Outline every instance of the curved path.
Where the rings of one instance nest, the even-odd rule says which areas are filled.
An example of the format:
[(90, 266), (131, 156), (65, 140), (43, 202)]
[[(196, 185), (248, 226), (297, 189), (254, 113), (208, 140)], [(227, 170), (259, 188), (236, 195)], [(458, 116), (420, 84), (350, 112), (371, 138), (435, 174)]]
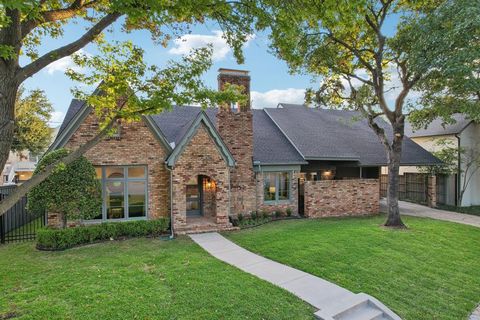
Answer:
[(356, 294), (328, 281), (296, 269), (268, 259), (253, 253), (235, 244), (217, 233), (190, 234), (190, 238), (214, 257), (282, 288), (292, 293), (318, 309), (315, 315), (317, 319), (330, 320), (357, 319), (396, 320), (401, 319), (375, 298), (363, 293)]
[[(436, 209), (421, 205), (403, 201), (399, 201), (400, 213), (404, 215), (414, 216), (419, 217), (423, 217), (447, 221), (479, 227), (480, 227), (480, 216), (471, 215), (448, 211)], [(380, 202), (381, 212), (387, 212), (386, 199), (381, 199)]]

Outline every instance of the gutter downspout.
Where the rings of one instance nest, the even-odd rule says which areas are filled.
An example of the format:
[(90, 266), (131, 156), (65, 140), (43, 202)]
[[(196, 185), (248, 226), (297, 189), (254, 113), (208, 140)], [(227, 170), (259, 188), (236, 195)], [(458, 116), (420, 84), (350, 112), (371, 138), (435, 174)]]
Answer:
[(166, 167), (167, 169), (170, 173), (170, 214), (170, 219), (171, 233), (169, 237), (170, 239), (174, 239), (174, 229), (173, 210), (173, 189), (172, 185), (173, 179), (173, 173), (172, 168), (168, 168), (170, 167), (166, 164)]
[(456, 203), (458, 207), (461, 207), (460, 199), (461, 177), (461, 139), (459, 135), (458, 134), (454, 134), (457, 139), (457, 154), (458, 152), (457, 159), (457, 179), (456, 183), (457, 185), (456, 192), (457, 190), (456, 199)]

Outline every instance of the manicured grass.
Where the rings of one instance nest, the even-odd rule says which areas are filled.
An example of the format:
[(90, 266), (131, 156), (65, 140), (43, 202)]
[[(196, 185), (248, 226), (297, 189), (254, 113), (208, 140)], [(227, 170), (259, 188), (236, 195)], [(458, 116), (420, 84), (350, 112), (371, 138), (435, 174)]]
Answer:
[(438, 209), (439, 209), (456, 212), (480, 216), (480, 206), (459, 207), (456, 206), (446, 205), (438, 205)]
[(14, 315), (18, 319), (202, 319), (313, 319), (313, 308), (285, 291), (227, 265), (210, 256), (190, 240), (186, 238), (180, 238), (173, 241), (165, 241), (150, 239), (136, 239), (104, 243), (81, 247), (60, 252), (43, 252), (35, 250), (33, 242), (0, 246), (0, 320)]
[(380, 227), (385, 216), (374, 217), (310, 220), (300, 220), (276, 222), (255, 228), (227, 234), (229, 238), (246, 248), (272, 259), (327, 279), (355, 292), (364, 292), (375, 296), (405, 319), (417, 320), (422, 319), (465, 319), (480, 301), (480, 229), (463, 225), (427, 219), (404, 217), (409, 230), (391, 230)]

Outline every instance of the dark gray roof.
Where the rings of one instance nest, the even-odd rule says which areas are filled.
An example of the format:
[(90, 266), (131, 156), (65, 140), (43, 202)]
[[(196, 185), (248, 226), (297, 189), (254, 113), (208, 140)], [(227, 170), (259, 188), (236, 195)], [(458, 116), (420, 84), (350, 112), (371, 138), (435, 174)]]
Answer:
[[(266, 112), (285, 134), (307, 160), (332, 160), (357, 161), (362, 165), (381, 165), (387, 162), (384, 148), (376, 135), (368, 125), (366, 120), (361, 118), (357, 112), (351, 111), (308, 108), (302, 105), (295, 106), (290, 104), (285, 108), (266, 109)], [(406, 136), (404, 140), (401, 163), (405, 165), (430, 164), (438, 162), (437, 159)], [(387, 132), (391, 131), (385, 122), (381, 121)]]
[[(377, 137), (369, 127), (364, 119), (359, 119), (357, 113), (349, 111), (318, 109), (311, 109), (302, 105), (282, 104), (280, 108), (273, 108), (253, 111), (254, 145), (254, 161), (259, 161), (263, 164), (301, 164), (308, 160), (332, 160), (355, 161), (362, 165), (383, 165), (387, 163), (384, 149)], [(150, 117), (163, 135), (168, 143), (179, 143), (192, 125), (193, 121), (197, 118), (202, 109), (198, 107), (188, 106), (176, 106), (170, 110)], [(402, 165), (417, 165), (438, 163), (438, 159), (406, 137), (403, 144)], [(59, 132), (59, 136), (68, 126), (84, 104), (82, 101), (73, 99)], [(217, 108), (209, 108), (204, 110), (212, 124), (216, 124)], [(390, 127), (383, 123), (387, 131)]]
[(64, 119), (59, 129), (57, 136), (58, 137), (62, 134), (65, 129), (69, 124), (74, 117), (82, 107), (84, 105), (84, 101), (76, 99), (72, 99), (72, 100), (66, 114)]
[(264, 110), (253, 110), (254, 145), (254, 160), (259, 161), (263, 164), (276, 164), (299, 163), (305, 163), (305, 161), (302, 157), (274, 123), (273, 123)]
[(422, 128), (415, 130), (413, 129), (411, 124), (407, 122), (405, 126), (405, 134), (408, 136), (413, 137), (432, 136), (445, 135), (458, 134), (473, 121), (469, 119), (463, 114), (455, 114), (451, 117), (456, 121), (452, 124), (444, 124), (442, 119), (438, 118), (432, 121), (426, 128)]
[[(254, 140), (254, 161), (259, 161), (263, 164), (288, 164), (292, 163), (299, 164), (305, 162), (302, 157), (289, 142), (287, 139), (269, 118), (263, 110), (252, 110), (253, 114)], [(151, 116), (164, 135), (169, 143), (173, 142), (177, 145), (202, 109), (198, 107), (188, 106), (176, 106), (170, 111), (164, 112), (160, 114)], [(214, 108), (206, 108), (205, 112), (213, 124), (216, 124), (216, 116), (218, 109)]]

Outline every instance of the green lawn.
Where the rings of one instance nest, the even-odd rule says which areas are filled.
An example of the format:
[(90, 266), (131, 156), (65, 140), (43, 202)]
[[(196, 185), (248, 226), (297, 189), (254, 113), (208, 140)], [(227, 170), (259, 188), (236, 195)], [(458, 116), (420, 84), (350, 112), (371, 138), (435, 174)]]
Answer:
[(465, 319), (480, 301), (480, 229), (463, 225), (419, 218), (407, 217), (403, 218), (410, 228), (406, 231), (398, 230), (388, 230), (379, 226), (385, 220), (384, 216), (377, 217), (285, 221), (268, 224), (260, 227), (227, 234), (230, 239), (251, 250), (267, 257), (332, 281), (355, 292), (364, 292), (375, 296), (405, 319), (417, 320), (422, 319)]
[(447, 205), (438, 205), (438, 209), (439, 209), (456, 212), (468, 214), (480, 216), (480, 206), (459, 207), (455, 206)]
[(173, 241), (165, 241), (149, 239), (139, 239), (91, 245), (60, 252), (43, 252), (35, 250), (33, 242), (0, 246), (0, 319), (14, 318), (19, 319), (204, 319), (313, 319), (313, 308), (285, 291), (227, 265), (210, 256), (187, 238), (180, 238)]

